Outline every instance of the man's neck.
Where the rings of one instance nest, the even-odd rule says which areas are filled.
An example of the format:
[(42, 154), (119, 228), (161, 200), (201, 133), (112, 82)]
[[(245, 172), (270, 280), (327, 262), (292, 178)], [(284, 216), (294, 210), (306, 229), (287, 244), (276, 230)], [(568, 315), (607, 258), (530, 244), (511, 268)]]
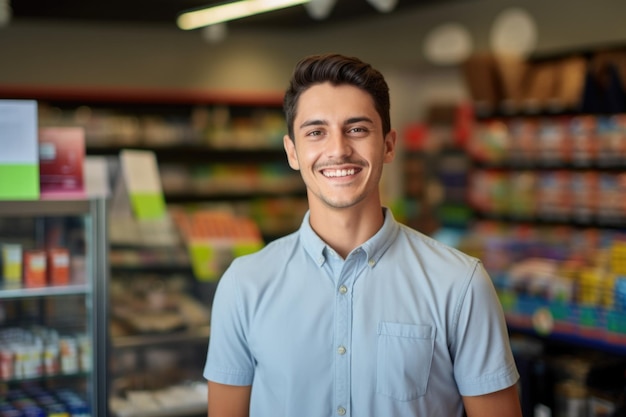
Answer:
[(310, 210), (310, 225), (316, 233), (323, 240), (334, 250), (345, 259), (351, 251), (365, 242), (378, 232), (382, 226), (384, 221), (384, 216), (382, 208), (380, 204), (376, 205), (371, 204), (367, 206), (342, 209), (334, 209), (326, 207), (316, 207), (312, 206)]

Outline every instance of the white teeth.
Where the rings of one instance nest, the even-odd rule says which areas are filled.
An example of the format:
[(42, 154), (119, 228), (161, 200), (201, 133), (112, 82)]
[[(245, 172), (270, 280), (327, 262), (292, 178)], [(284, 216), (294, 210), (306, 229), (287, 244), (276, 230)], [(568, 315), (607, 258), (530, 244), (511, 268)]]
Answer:
[(325, 170), (323, 173), (324, 176), (329, 177), (343, 177), (351, 175), (354, 175), (355, 171), (354, 169), (339, 169), (335, 170)]

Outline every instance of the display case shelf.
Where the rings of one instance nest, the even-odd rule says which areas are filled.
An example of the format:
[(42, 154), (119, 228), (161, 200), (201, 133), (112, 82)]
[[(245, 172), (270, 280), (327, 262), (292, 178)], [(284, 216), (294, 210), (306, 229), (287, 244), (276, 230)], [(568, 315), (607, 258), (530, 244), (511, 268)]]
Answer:
[(8, 289), (6, 288), (0, 289), (0, 300), (5, 299), (30, 298), (43, 297), (48, 297), (72, 295), (77, 295), (88, 294), (92, 289), (86, 284), (76, 284), (78, 285), (56, 286), (50, 286), (35, 288), (12, 288)]
[(69, 216), (89, 214), (93, 204), (97, 204), (92, 200), (79, 199), (71, 200), (36, 200), (14, 201), (2, 201), (0, 204), (0, 216), (22, 217), (45, 216)]
[(12, 385), (15, 384), (22, 384), (39, 383), (37, 382), (45, 383), (51, 381), (57, 382), (62, 380), (81, 379), (89, 378), (91, 374), (84, 372), (75, 372), (73, 373), (60, 373), (52, 375), (44, 375), (36, 377), (20, 378), (11, 379), (2, 382)]

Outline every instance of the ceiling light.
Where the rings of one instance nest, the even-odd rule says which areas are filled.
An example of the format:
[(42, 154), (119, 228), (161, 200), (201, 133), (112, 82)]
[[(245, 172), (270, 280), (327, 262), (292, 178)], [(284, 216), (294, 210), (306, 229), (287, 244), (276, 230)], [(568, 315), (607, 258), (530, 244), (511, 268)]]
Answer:
[(9, 0), (0, 0), (0, 27), (6, 26), (10, 23), (12, 16), (12, 9)]
[(305, 6), (308, 13), (312, 18), (318, 20), (322, 20), (328, 17), (334, 6), (337, 0), (310, 0)]
[(177, 19), (177, 24), (180, 29), (187, 30), (196, 29), (201, 27), (224, 22), (284, 8), (306, 3), (311, 0), (242, 0), (182, 13)]
[(527, 56), (533, 51), (536, 45), (538, 36), (536, 23), (532, 15), (527, 11), (523, 9), (514, 7), (504, 10), (497, 15), (493, 23), (490, 33), (490, 41), (492, 49), (498, 53), (516, 54), (520, 56)]
[(423, 50), (425, 57), (434, 64), (443, 65), (457, 65), (463, 62), (471, 55), (473, 48), (473, 41), (470, 32), (463, 26), (457, 23), (444, 23), (431, 30), (426, 36), (424, 41)]
[(382, 13), (388, 13), (394, 10), (398, 2), (398, 0), (367, 0), (376, 10)]

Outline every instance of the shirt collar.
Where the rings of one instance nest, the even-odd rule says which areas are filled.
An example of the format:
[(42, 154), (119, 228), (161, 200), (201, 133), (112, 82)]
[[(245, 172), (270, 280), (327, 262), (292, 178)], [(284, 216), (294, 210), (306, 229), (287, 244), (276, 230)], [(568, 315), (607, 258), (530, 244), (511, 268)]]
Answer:
[[(387, 249), (398, 235), (400, 226), (396, 221), (390, 209), (383, 207), (384, 219), (384, 223), (377, 233), (359, 247), (362, 250), (366, 253), (369, 266), (374, 267)], [(326, 243), (315, 233), (310, 224), (310, 212), (307, 211), (304, 217), (299, 230), (300, 238), (303, 245), (308, 254), (318, 266), (322, 266), (325, 261), (325, 253)]]

